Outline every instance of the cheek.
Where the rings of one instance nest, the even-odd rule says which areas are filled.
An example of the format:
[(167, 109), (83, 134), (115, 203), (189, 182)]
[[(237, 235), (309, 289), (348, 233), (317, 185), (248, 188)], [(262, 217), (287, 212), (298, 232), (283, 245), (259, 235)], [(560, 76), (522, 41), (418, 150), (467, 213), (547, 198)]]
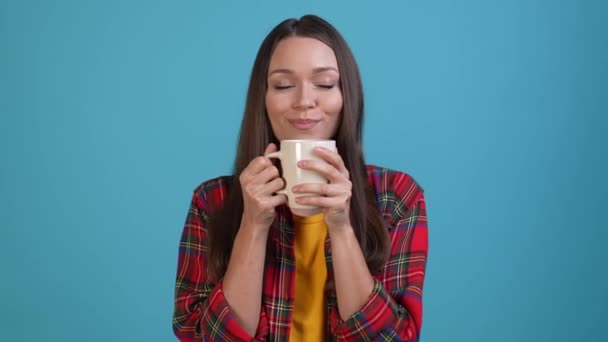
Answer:
[(327, 127), (330, 131), (330, 136), (334, 136), (338, 128), (338, 124), (343, 106), (343, 99), (341, 93), (338, 93), (338, 95), (332, 96), (327, 98), (325, 102), (323, 110), (328, 116), (329, 122), (328, 120), (329, 125)]
[(273, 96), (267, 93), (265, 97), (265, 104), (267, 112), (270, 114), (270, 113), (276, 111), (274, 110), (275, 106), (275, 100)]
[(267, 93), (265, 100), (266, 109), (269, 115), (277, 115), (285, 111), (286, 107), (289, 105), (284, 96), (279, 95), (275, 94), (271, 94)]
[(341, 93), (337, 93), (327, 97), (324, 102), (323, 111), (328, 114), (338, 114), (342, 109), (343, 105), (343, 101)]

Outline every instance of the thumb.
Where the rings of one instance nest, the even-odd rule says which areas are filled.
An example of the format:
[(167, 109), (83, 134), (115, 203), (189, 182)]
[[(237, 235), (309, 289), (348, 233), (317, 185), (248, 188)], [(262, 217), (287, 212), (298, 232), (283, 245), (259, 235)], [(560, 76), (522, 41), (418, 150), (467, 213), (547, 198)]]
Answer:
[(278, 150), (276, 145), (274, 143), (270, 143), (266, 148), (264, 152), (264, 155), (266, 155), (270, 153), (276, 152)]

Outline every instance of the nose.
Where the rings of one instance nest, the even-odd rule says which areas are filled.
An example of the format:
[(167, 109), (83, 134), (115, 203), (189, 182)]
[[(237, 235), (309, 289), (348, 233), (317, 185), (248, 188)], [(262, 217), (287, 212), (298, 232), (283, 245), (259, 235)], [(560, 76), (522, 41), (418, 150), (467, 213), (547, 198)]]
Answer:
[(315, 108), (317, 101), (316, 96), (314, 91), (311, 87), (304, 85), (297, 87), (299, 88), (296, 94), (296, 98), (294, 100), (294, 108), (299, 109), (304, 109)]

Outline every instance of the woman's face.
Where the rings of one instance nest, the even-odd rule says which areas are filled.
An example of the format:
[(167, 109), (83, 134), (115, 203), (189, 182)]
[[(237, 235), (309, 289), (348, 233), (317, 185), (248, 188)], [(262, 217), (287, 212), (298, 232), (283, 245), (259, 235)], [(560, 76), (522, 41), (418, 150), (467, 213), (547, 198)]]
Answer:
[(268, 85), (265, 100), (266, 108), (273, 131), (278, 140), (295, 139), (331, 139), (335, 134), (337, 130), (343, 103), (342, 93), (339, 84), (339, 72), (336, 57), (332, 49), (317, 39), (300, 37), (290, 37), (280, 41), (271, 57), (267, 81)]

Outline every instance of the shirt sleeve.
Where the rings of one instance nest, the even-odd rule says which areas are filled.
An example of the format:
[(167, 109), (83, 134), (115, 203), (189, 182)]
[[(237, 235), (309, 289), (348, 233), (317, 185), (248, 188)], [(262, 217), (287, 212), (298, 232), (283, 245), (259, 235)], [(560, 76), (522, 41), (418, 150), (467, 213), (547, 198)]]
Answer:
[(214, 283), (209, 280), (207, 271), (208, 261), (208, 237), (206, 225), (208, 221), (204, 201), (199, 194), (195, 193), (185, 223), (179, 246), (178, 263), (175, 290), (175, 302), (173, 320), (173, 328), (175, 334), (181, 342), (208, 341), (260, 341), (265, 339), (268, 334), (268, 324), (263, 307), (260, 314), (260, 319), (255, 336), (251, 336), (237, 323), (225, 298), (221, 282)]
[(428, 233), (425, 201), (422, 190), (412, 181), (412, 187), (417, 187), (417, 191), (407, 190), (402, 199), (397, 199), (394, 204), (393, 213), (397, 216), (395, 227), (390, 231), (391, 245), (391, 253), (387, 264), (381, 274), (376, 277), (373, 291), (365, 305), (345, 321), (341, 320), (337, 307), (332, 310), (330, 320), (333, 332), (339, 341), (418, 341), (422, 322), (422, 293), (428, 248)]

